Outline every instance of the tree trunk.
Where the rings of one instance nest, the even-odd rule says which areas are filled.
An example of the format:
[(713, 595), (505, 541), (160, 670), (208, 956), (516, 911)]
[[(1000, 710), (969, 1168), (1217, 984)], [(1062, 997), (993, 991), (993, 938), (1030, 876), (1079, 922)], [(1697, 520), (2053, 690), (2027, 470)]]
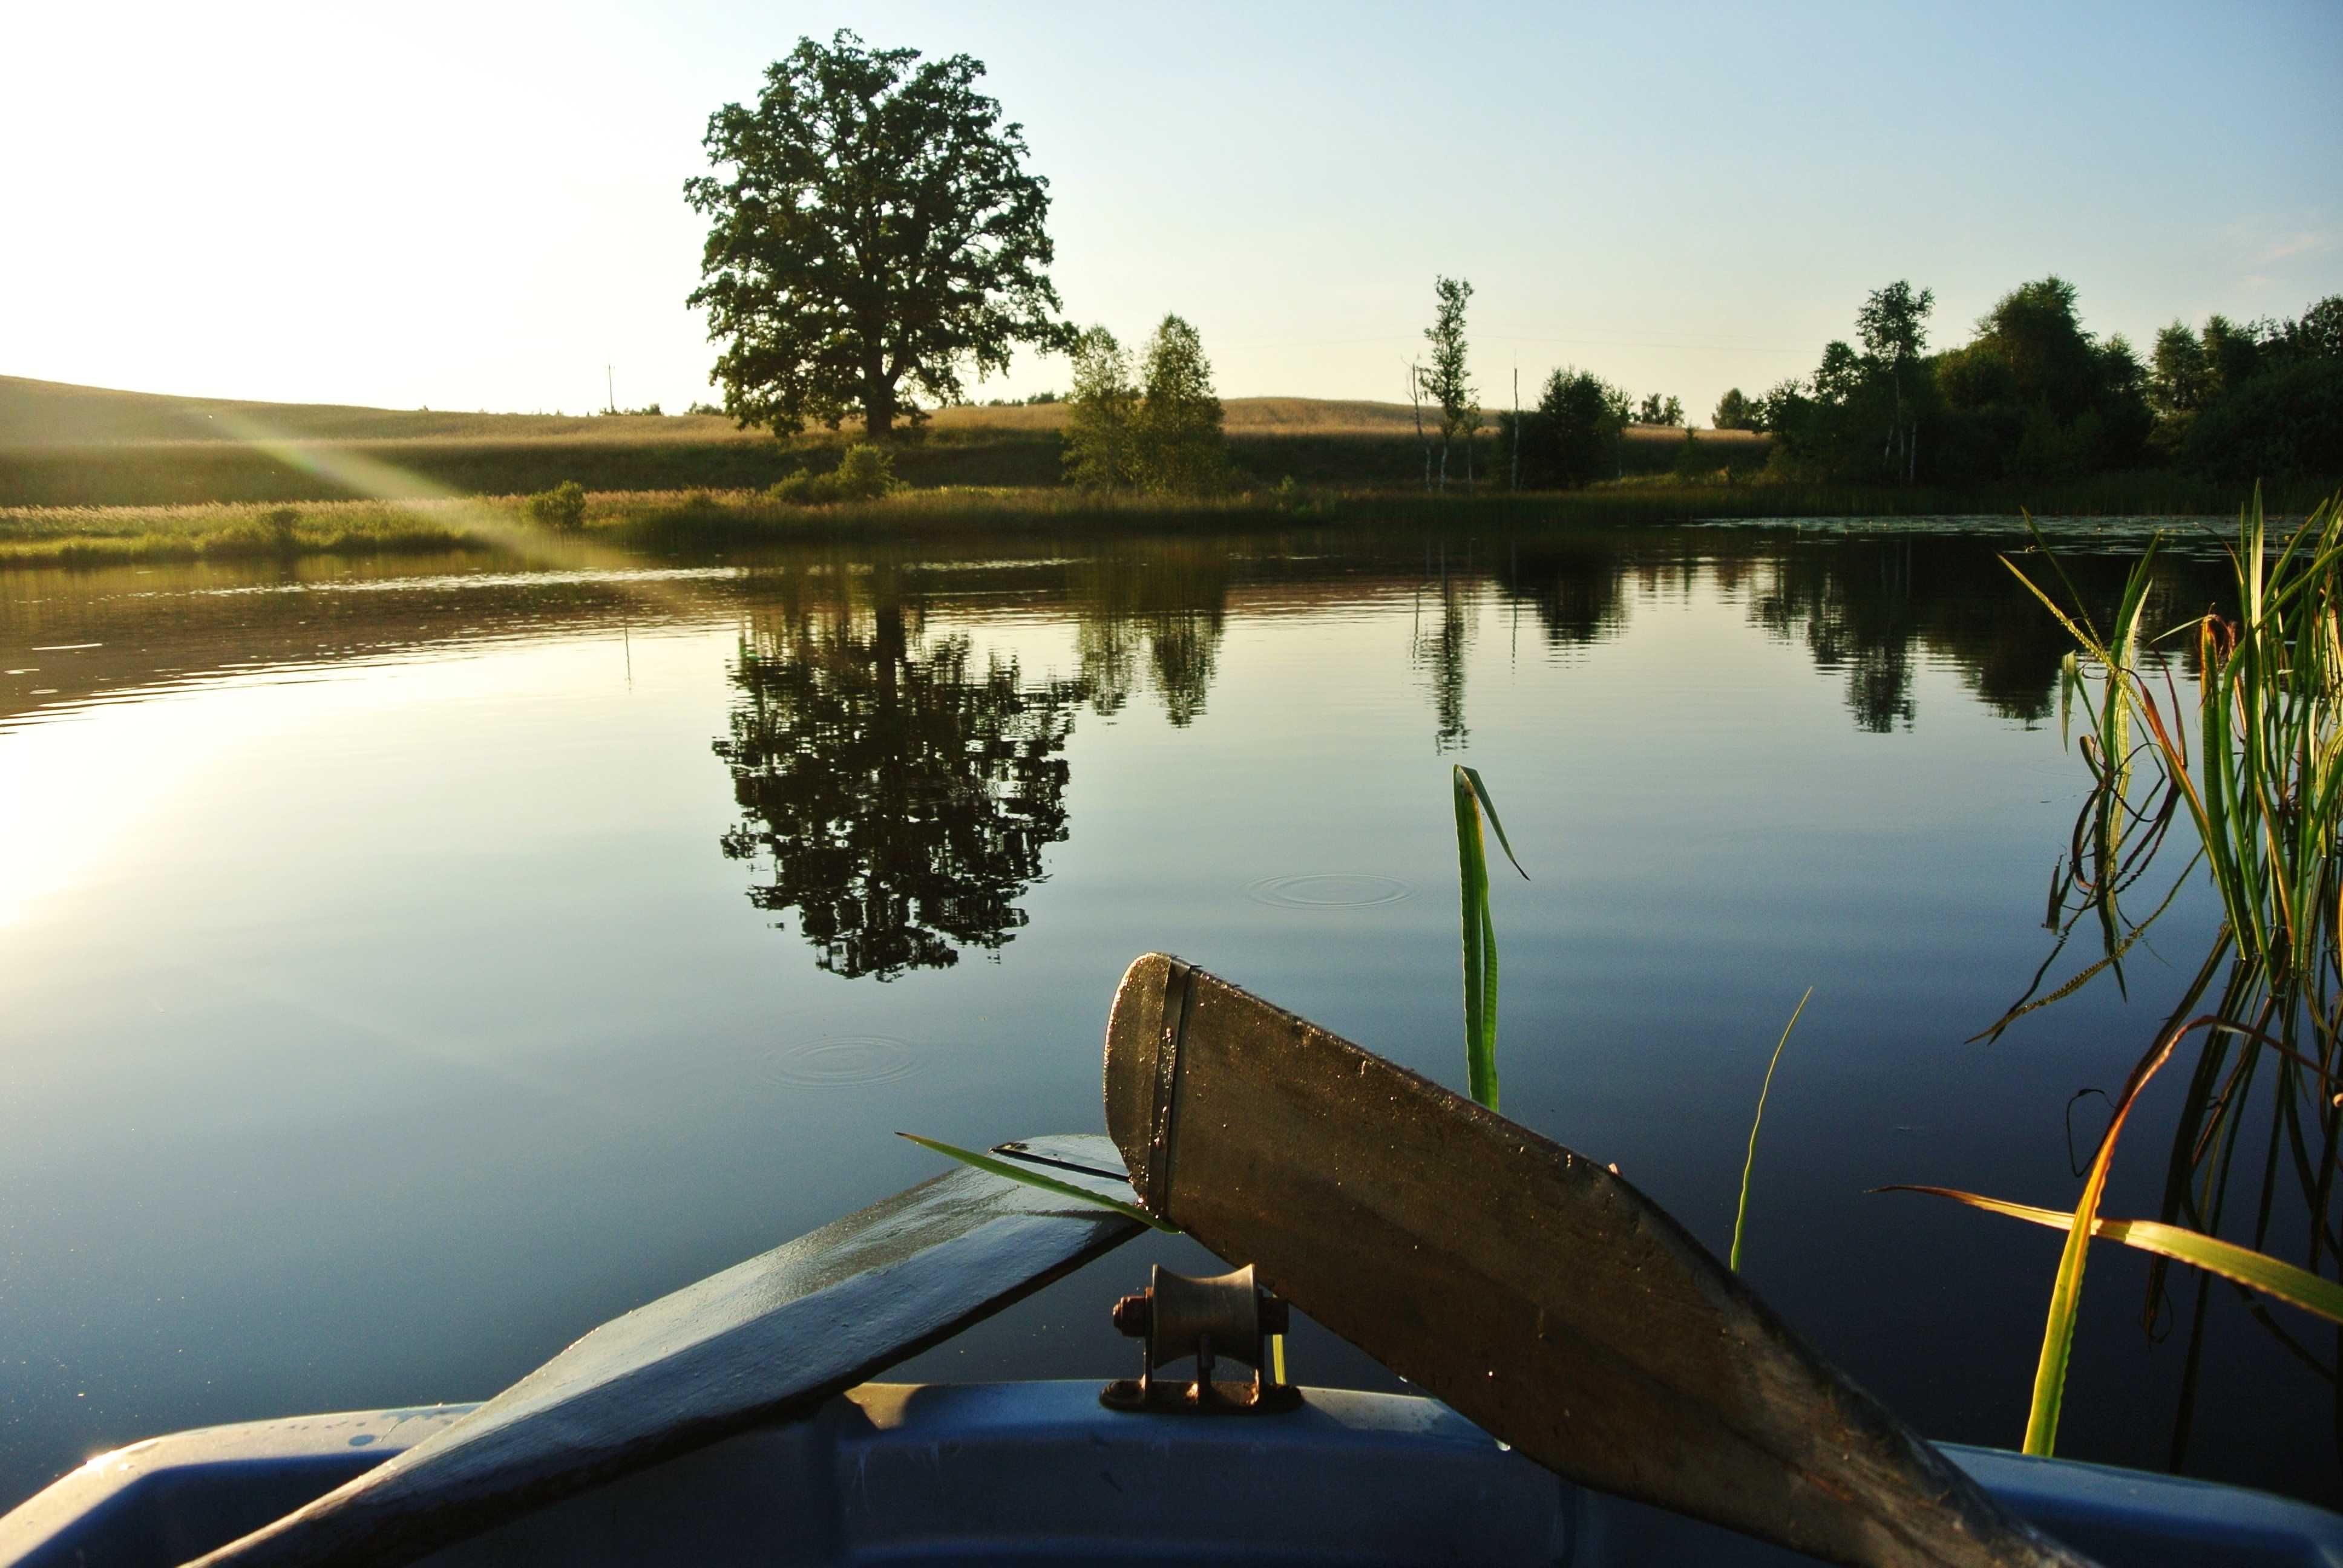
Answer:
[(867, 437), (872, 441), (883, 440), (891, 431), (897, 410), (896, 386), (886, 373), (881, 355), (874, 350), (866, 363), (863, 397)]

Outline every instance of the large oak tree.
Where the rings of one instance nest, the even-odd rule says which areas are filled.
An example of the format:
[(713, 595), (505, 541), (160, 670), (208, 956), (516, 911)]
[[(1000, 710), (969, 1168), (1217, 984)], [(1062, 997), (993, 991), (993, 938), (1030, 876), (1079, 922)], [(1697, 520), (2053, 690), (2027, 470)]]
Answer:
[(1046, 180), (1026, 172), (1021, 126), (1001, 121), (1001, 105), (973, 89), (983, 65), (964, 54), (924, 64), (915, 49), (868, 50), (855, 34), (840, 30), (826, 46), (808, 38), (770, 67), (755, 107), (729, 104), (710, 117), (705, 144), (717, 172), (687, 182), (686, 199), (712, 221), (693, 305), (708, 310), (710, 339), (725, 345), (714, 371), (733, 417), (786, 433), (860, 414), (871, 437), (885, 436), (900, 414), (919, 417), (918, 397), (946, 402), (961, 395), (963, 371), (1003, 372), (1015, 345), (1064, 349), (1073, 338), (1045, 269), (1052, 261)]

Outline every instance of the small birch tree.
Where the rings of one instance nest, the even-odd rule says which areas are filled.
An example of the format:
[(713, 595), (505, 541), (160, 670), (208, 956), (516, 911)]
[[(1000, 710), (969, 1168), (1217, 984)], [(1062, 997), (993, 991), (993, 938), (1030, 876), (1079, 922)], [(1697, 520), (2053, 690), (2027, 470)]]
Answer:
[(1211, 367), (1195, 328), (1178, 316), (1167, 313), (1149, 342), (1141, 365), (1141, 394), (1137, 418), (1136, 468), (1140, 486), (1151, 491), (1198, 493), (1220, 487), (1227, 473), (1222, 407), (1212, 387)]
[(1925, 322), (1934, 307), (1933, 290), (1924, 288), (1916, 292), (1907, 281), (1899, 280), (1871, 293), (1857, 317), (1858, 333), (1867, 357), (1889, 376), (1894, 394), (1893, 414), (1882, 450), (1883, 462), (1893, 463), (1900, 453), (1909, 484), (1916, 474), (1916, 427), (1907, 410), (1904, 386), (1908, 373), (1917, 365), (1928, 341)]
[(1129, 356), (1108, 328), (1097, 325), (1081, 333), (1071, 351), (1072, 377), (1065, 428), (1063, 457), (1068, 482), (1081, 489), (1098, 491), (1122, 488), (1139, 482), (1136, 423), (1141, 395), (1133, 383)]
[(1424, 388), (1440, 408), (1439, 490), (1444, 493), (1451, 444), (1461, 433), (1468, 443), (1482, 425), (1475, 390), (1467, 381), (1467, 347), (1464, 334), (1465, 310), (1473, 289), (1468, 281), (1440, 276), (1435, 278), (1436, 320), (1423, 334), (1431, 347), (1431, 365), (1423, 374)]

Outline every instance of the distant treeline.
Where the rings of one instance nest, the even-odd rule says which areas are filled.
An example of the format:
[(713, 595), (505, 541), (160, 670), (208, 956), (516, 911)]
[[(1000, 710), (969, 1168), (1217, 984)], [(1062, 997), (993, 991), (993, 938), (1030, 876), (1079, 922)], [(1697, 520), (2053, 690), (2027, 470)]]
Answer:
[[(2100, 338), (2081, 327), (2074, 286), (2055, 275), (2012, 289), (1978, 322), (1973, 340), (1957, 349), (1926, 352), (1933, 293), (1899, 281), (1872, 294), (1858, 315), (1856, 342), (1831, 341), (1811, 377), (1785, 380), (1755, 399), (1734, 388), (1717, 405), (1715, 424), (1771, 433), (1775, 470), (1795, 478), (1945, 484), (2060, 480), (2165, 465), (2224, 480), (2343, 476), (2343, 296), (2322, 298), (2296, 319), (2237, 323), (2214, 315), (2198, 330), (2178, 321), (2161, 330), (2146, 362), (2121, 335)], [(1564, 440), (1574, 431), (1565, 417), (1551, 437)]]

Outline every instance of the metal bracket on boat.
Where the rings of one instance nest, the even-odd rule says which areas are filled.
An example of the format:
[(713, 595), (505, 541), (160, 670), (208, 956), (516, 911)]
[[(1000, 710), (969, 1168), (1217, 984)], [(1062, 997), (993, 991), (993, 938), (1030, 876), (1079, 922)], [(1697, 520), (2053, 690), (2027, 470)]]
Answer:
[[(1144, 1342), (1144, 1359), (1141, 1377), (1113, 1381), (1101, 1391), (1101, 1402), (1113, 1410), (1170, 1413), (1234, 1414), (1272, 1413), (1297, 1407), (1300, 1392), (1272, 1377), (1268, 1338), (1286, 1332), (1289, 1315), (1284, 1302), (1256, 1286), (1252, 1265), (1221, 1276), (1196, 1280), (1158, 1267), (1152, 1268), (1149, 1290), (1117, 1302), (1112, 1319), (1121, 1333)], [(1196, 1362), (1196, 1379), (1189, 1382), (1160, 1380), (1157, 1368), (1192, 1356)], [(1224, 1359), (1252, 1367), (1251, 1381), (1214, 1381), (1215, 1363)]]

